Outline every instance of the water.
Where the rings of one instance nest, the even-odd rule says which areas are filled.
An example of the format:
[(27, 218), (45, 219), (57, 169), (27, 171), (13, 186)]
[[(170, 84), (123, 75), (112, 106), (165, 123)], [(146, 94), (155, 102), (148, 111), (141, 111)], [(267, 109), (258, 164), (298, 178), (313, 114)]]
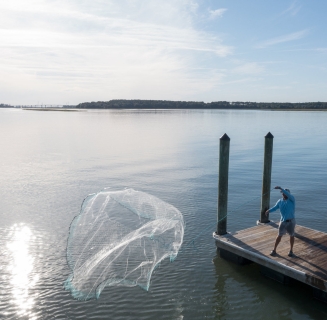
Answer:
[[(312, 299), (310, 290), (301, 284), (285, 287), (261, 276), (258, 266), (252, 265), (241, 267), (217, 258), (212, 235), (217, 217), (218, 152), (219, 137), (226, 132), (231, 137), (228, 232), (253, 226), (259, 218), (264, 137), (269, 130), (275, 136), (274, 141), (272, 184), (290, 188), (297, 200), (297, 222), (302, 225), (326, 232), (327, 150), (327, 112), (227, 111), (223, 110), (207, 111), (187, 110), (137, 111), (129, 110), (111, 111), (47, 112), (8, 109), (0, 111), (0, 195), (0, 319), (254, 319), (327, 319), (327, 306)], [(66, 257), (66, 245), (70, 223), (79, 210), (84, 197), (105, 187), (116, 189), (128, 187), (150, 193), (175, 206), (183, 213), (186, 225), (184, 241), (180, 254), (174, 262), (164, 261), (153, 274), (149, 293), (137, 287), (131, 288), (116, 287), (106, 288), (98, 299), (85, 302), (76, 301), (62, 287), (69, 273)], [(275, 203), (281, 194), (273, 190), (270, 203)], [(278, 213), (274, 213), (270, 218), (278, 220)]]

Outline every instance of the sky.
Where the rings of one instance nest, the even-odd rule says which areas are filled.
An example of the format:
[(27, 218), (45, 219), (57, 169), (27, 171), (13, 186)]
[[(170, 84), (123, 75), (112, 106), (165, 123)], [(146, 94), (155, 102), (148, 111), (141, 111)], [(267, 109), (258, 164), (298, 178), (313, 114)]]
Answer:
[(113, 99), (143, 99), (211, 102), (216, 101), (295, 102), (327, 101), (327, 0), (122, 0), (0, 0), (0, 102), (13, 105), (60, 104), (75, 104), (92, 101), (107, 101)]

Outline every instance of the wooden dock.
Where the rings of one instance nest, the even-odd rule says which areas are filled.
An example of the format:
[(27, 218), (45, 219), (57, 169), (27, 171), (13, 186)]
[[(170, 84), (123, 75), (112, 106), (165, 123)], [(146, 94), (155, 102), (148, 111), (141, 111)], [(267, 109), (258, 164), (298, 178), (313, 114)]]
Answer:
[(271, 222), (266, 224), (262, 224), (243, 230), (233, 233), (229, 233), (222, 235), (213, 234), (217, 248), (256, 263), (279, 274), (305, 283), (318, 290), (321, 297), (325, 302), (327, 289), (327, 234), (316, 230), (297, 225), (295, 232), (294, 257), (288, 257), (289, 247), (289, 236), (286, 234), (282, 239), (278, 247), (276, 256), (270, 256), (270, 253), (273, 248), (278, 231), (278, 223)]

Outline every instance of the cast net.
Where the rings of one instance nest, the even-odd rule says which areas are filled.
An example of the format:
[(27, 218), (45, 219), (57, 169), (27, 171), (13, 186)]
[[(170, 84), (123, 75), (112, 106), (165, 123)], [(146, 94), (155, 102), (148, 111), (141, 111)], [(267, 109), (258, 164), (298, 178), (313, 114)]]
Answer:
[(67, 260), (72, 272), (65, 284), (65, 289), (70, 290), (75, 299), (86, 300), (93, 298), (98, 298), (105, 286), (139, 286), (147, 290), (149, 289), (151, 276), (156, 266), (168, 256), (172, 262), (176, 257), (184, 237), (184, 225), (182, 213), (173, 206), (152, 195), (131, 189), (127, 189), (120, 191), (111, 191), (105, 190), (87, 197), (82, 205), (80, 214), (74, 218), (71, 225), (67, 248)]

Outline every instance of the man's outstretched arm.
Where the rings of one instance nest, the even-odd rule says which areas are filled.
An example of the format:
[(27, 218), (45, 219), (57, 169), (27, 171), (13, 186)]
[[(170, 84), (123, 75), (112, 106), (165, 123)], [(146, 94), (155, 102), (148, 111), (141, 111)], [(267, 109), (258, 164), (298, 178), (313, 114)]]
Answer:
[(295, 200), (294, 196), (286, 190), (280, 187), (281, 186), (276, 186), (275, 189), (279, 189), (283, 192), (282, 193), (286, 195), (290, 201), (294, 202)]
[(279, 200), (278, 200), (274, 207), (271, 208), (266, 211), (265, 214), (268, 215), (268, 214), (273, 212), (277, 210), (279, 207)]

